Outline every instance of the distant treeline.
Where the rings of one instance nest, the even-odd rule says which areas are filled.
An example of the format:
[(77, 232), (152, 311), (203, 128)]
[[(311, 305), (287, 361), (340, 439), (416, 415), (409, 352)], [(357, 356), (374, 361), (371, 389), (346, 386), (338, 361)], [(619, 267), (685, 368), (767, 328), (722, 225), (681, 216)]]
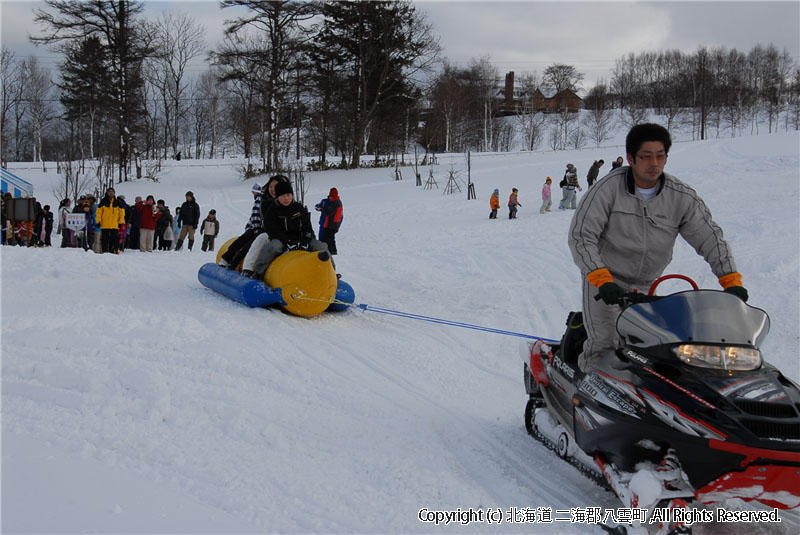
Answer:
[[(364, 153), (388, 160), (418, 143), (427, 151), (510, 150), (520, 137), (531, 151), (545, 143), (554, 150), (607, 141), (618, 119), (631, 124), (641, 121), (647, 109), (659, 111), (673, 126), (690, 124), (698, 139), (719, 135), (720, 129), (735, 135), (767, 122), (769, 130), (800, 128), (800, 72), (793, 58), (769, 45), (748, 51), (701, 48), (691, 55), (675, 51), (634, 54), (618, 59), (610, 82), (603, 81), (585, 92), (582, 114), (568, 111), (546, 114), (533, 110), (529, 96), (537, 89), (581, 91), (582, 74), (572, 66), (554, 63), (542, 73), (522, 73), (514, 111), (504, 107), (500, 75), (488, 58), (476, 59), (466, 68), (454, 68), (443, 57), (432, 28), (409, 1), (333, 2), (226, 0), (220, 3), (223, 18), (233, 6), (241, 16), (226, 21), (224, 42), (214, 50), (207, 49), (204, 29), (190, 15), (167, 13), (152, 21), (143, 16), (141, 1), (111, 1), (45, 0), (45, 8), (33, 11), (42, 31), (31, 39), (58, 51), (62, 58), (55, 77), (33, 57), (18, 59), (4, 47), (0, 56), (2, 161), (73, 161), (91, 158), (115, 169), (117, 181), (124, 181), (136, 162), (177, 157), (214, 158), (235, 155), (257, 160), (263, 172), (282, 169), (302, 156), (316, 159), (323, 169), (332, 155), (338, 167), (358, 166)], [(207, 66), (196, 73), (197, 63)]]

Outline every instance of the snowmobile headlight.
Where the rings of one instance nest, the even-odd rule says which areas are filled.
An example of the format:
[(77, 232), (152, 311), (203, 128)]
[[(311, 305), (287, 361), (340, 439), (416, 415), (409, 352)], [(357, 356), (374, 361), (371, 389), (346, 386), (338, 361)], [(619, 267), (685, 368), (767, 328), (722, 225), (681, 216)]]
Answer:
[(761, 366), (762, 362), (760, 351), (756, 349), (732, 346), (718, 346), (683, 344), (676, 348), (677, 357), (683, 362), (692, 366), (722, 370), (741, 371), (755, 370)]

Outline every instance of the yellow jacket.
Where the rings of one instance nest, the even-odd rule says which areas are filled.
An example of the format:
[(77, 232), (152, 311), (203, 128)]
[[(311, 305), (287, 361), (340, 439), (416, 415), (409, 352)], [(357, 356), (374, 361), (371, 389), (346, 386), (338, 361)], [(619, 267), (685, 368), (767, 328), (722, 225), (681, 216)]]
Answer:
[(123, 208), (119, 207), (116, 200), (109, 204), (102, 202), (96, 211), (96, 220), (101, 229), (118, 229), (120, 225), (124, 223), (125, 212)]

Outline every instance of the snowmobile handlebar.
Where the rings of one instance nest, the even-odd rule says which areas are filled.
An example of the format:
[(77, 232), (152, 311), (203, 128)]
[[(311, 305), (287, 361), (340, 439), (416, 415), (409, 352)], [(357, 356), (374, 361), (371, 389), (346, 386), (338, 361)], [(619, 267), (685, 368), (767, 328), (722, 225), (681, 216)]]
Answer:
[[(693, 290), (697, 290), (700, 288), (695, 281), (688, 276), (677, 274), (669, 274), (661, 277), (654, 281), (646, 295), (637, 291), (629, 292), (622, 295), (615, 304), (622, 306), (626, 306), (639, 303), (655, 301), (665, 296), (656, 296), (655, 291), (661, 282), (672, 279), (678, 279), (686, 281), (692, 286)], [(600, 301), (601, 297), (598, 293), (594, 299)]]
[(639, 292), (627, 292), (620, 298), (619, 303), (620, 306), (626, 306), (640, 303), (651, 302), (656, 301), (664, 297), (650, 294), (646, 294)]
[[(619, 297), (615, 303), (609, 303), (614, 304), (621, 306), (626, 306), (639, 303), (655, 301), (665, 296), (658, 296), (635, 291), (625, 293)], [(601, 297), (599, 294), (595, 296), (595, 300), (599, 301)]]

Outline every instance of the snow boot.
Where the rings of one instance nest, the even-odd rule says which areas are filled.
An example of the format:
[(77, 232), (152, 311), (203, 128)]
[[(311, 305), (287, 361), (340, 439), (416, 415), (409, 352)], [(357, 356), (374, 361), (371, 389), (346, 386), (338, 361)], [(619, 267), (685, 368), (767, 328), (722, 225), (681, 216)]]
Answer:
[(188, 243), (188, 248), (191, 252), (193, 245), (194, 241), (193, 240), (189, 240)]
[(178, 239), (175, 249), (175, 251), (179, 251), (181, 248), (183, 244), (183, 240)]

